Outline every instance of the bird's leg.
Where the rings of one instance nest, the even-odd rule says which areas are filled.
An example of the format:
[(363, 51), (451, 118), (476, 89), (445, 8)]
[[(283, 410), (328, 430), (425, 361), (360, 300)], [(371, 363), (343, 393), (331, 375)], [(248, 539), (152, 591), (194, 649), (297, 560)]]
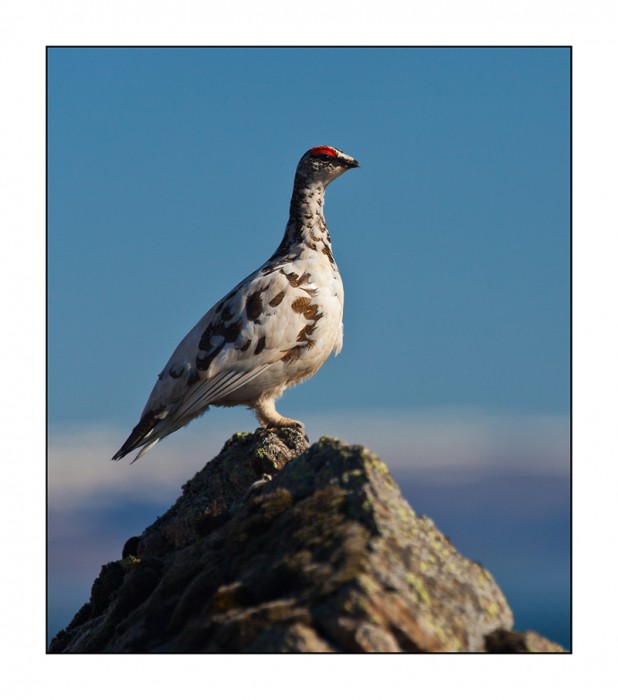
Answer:
[(257, 418), (261, 425), (267, 428), (289, 427), (294, 428), (305, 433), (304, 423), (284, 417), (277, 412), (275, 408), (275, 401), (271, 398), (262, 398), (253, 406)]

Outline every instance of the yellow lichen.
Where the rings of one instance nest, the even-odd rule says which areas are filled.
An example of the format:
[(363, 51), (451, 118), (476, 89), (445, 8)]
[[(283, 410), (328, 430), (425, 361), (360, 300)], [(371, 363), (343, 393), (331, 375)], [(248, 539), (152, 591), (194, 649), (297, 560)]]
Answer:
[(421, 601), (427, 605), (431, 605), (431, 599), (422, 581), (416, 575), (411, 572), (406, 572), (405, 577), (406, 581), (413, 587)]
[(494, 619), (499, 613), (499, 607), (495, 601), (490, 601), (486, 608), (486, 613), (490, 619)]

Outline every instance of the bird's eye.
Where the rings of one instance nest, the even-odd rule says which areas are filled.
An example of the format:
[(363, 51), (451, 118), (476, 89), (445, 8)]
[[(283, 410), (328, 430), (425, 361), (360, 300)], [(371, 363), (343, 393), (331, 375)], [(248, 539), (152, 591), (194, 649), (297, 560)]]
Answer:
[(313, 157), (317, 159), (317, 160), (324, 161), (328, 161), (332, 159), (333, 158), (329, 154), (323, 153), (322, 154), (318, 154)]

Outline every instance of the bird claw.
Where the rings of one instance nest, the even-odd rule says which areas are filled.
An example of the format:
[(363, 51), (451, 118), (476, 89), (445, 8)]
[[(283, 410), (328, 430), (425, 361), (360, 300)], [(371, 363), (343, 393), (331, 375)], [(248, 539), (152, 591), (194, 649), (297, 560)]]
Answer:
[(275, 432), (281, 429), (292, 429), (302, 433), (303, 435), (307, 434), (304, 424), (299, 421), (294, 421), (290, 420), (289, 422), (275, 424), (273, 425), (265, 426), (264, 429), (269, 432)]

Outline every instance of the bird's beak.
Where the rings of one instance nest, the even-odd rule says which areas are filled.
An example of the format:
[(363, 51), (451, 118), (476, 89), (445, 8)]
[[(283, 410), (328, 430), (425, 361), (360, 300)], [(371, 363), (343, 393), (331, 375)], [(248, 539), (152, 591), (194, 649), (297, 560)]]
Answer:
[(361, 167), (359, 162), (356, 160), (354, 159), (350, 161), (346, 161), (346, 164), (349, 169), (360, 167)]

